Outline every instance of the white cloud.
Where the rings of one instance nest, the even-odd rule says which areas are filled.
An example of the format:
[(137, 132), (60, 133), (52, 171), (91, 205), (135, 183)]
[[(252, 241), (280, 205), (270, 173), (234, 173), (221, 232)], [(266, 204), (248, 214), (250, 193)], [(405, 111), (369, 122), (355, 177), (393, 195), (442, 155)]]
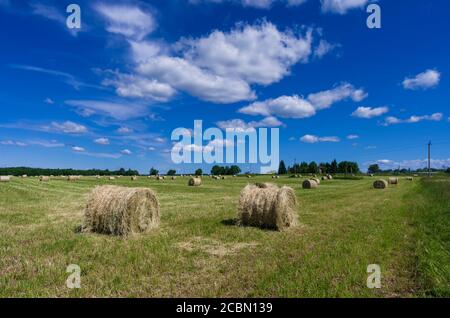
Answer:
[(405, 78), (405, 79), (402, 84), (405, 89), (413, 90), (422, 89), (426, 89), (434, 87), (438, 85), (440, 81), (441, 73), (436, 70), (431, 70), (431, 69), (426, 71), (419, 74), (412, 78)]
[(241, 113), (251, 115), (274, 116), (285, 118), (305, 118), (310, 117), (315, 115), (315, 110), (313, 106), (306, 100), (296, 95), (292, 96), (282, 96), (275, 99), (269, 99), (265, 101), (260, 102), (256, 102), (249, 105), (238, 110)]
[(307, 134), (309, 135), (305, 135), (299, 139), (303, 142), (305, 143), (309, 143), (312, 144), (322, 142), (340, 142), (340, 140), (339, 138), (335, 136), (324, 137), (320, 137), (313, 135), (311, 135)]
[(340, 14), (344, 14), (353, 9), (363, 8), (369, 1), (370, 0), (321, 0), (322, 7), (322, 11), (324, 12), (328, 12)]
[(27, 143), (25, 143), (20, 141), (6, 140), (2, 140), (4, 141), (0, 141), (0, 145), (11, 146), (16, 146), (23, 147), (27, 146)]
[(328, 41), (324, 40), (320, 40), (319, 44), (318, 45), (314, 50), (314, 56), (317, 58), (321, 58), (336, 48), (339, 45), (329, 43)]
[(351, 84), (347, 83), (343, 83), (338, 86), (332, 89), (319, 92), (308, 95), (308, 100), (314, 107), (317, 110), (325, 109), (331, 107), (335, 103), (345, 100), (350, 99), (356, 102), (362, 101), (369, 95), (361, 88), (357, 89)]
[(126, 127), (121, 127), (117, 129), (117, 132), (121, 134), (128, 134), (133, 132), (133, 129)]
[(275, 117), (266, 117), (260, 121), (256, 121), (246, 122), (241, 119), (236, 119), (225, 121), (220, 121), (216, 123), (218, 127), (224, 130), (228, 129), (232, 129), (238, 131), (244, 131), (251, 130), (257, 128), (264, 127), (268, 128), (273, 127), (278, 127), (284, 124)]
[(396, 117), (392, 116), (386, 118), (384, 124), (385, 126), (389, 125), (405, 123), (417, 123), (423, 121), (440, 121), (444, 118), (442, 113), (435, 113), (431, 115), (427, 115), (419, 116), (414, 115), (406, 119), (400, 119)]
[(133, 153), (130, 151), (131, 150), (125, 149), (121, 151), (121, 154), (126, 155), (130, 155)]
[(352, 140), (359, 139), (359, 136), (354, 134), (350, 134), (352, 135), (348, 135), (347, 138), (347, 139)]
[(115, 119), (122, 120), (144, 116), (148, 113), (148, 109), (144, 106), (139, 104), (130, 104), (107, 102), (103, 101), (89, 100), (69, 100), (65, 102), (68, 105), (76, 108), (80, 114), (87, 117), (93, 115), (101, 115), (110, 117)]
[(358, 107), (352, 114), (353, 117), (368, 119), (375, 117), (381, 116), (389, 111), (389, 107), (379, 107), (375, 108), (369, 107)]
[(107, 31), (115, 34), (119, 34), (131, 39), (142, 40), (147, 35), (154, 31), (156, 27), (156, 22), (151, 13), (147, 12), (136, 6), (121, 4), (109, 4), (101, 3), (95, 6), (96, 11), (102, 15), (108, 21)]
[[(370, 164), (377, 163), (382, 166), (382, 169), (398, 169), (399, 167), (402, 169), (422, 169), (428, 166), (428, 158), (423, 159), (401, 160), (397, 160), (383, 159), (367, 163)], [(431, 167), (434, 168), (439, 169), (450, 166), (450, 158), (446, 159), (431, 159)]]
[(101, 137), (103, 138), (98, 138), (93, 141), (97, 144), (104, 145), (109, 145), (110, 143), (109, 139), (107, 138)]
[(73, 146), (72, 149), (73, 151), (78, 152), (83, 152), (86, 150), (82, 147), (77, 146)]
[(238, 78), (250, 83), (267, 85), (278, 81), (290, 73), (290, 67), (299, 62), (307, 62), (311, 52), (312, 35), (310, 30), (304, 35), (297, 35), (290, 31), (282, 32), (278, 30), (276, 26), (269, 22), (265, 22), (260, 25), (245, 25), (237, 28), (227, 33), (220, 31), (214, 31), (209, 36), (198, 39), (183, 40), (179, 42), (185, 51), (184, 55), (187, 60), (200, 67), (210, 70), (215, 74), (229, 78)]
[(78, 124), (71, 121), (67, 121), (63, 122), (52, 122), (50, 126), (43, 126), (44, 130), (46, 130), (65, 133), (72, 134), (83, 134), (87, 132), (88, 130), (84, 125)]
[(50, 98), (46, 98), (44, 101), (44, 103), (49, 104), (54, 104), (55, 102)]
[(189, 2), (194, 4), (205, 3), (225, 3), (223, 2), (237, 3), (245, 7), (250, 7), (260, 9), (269, 9), (276, 2), (285, 2), (287, 6), (297, 6), (302, 4), (307, 1), (305, 0), (251, 0), (189, 0)]

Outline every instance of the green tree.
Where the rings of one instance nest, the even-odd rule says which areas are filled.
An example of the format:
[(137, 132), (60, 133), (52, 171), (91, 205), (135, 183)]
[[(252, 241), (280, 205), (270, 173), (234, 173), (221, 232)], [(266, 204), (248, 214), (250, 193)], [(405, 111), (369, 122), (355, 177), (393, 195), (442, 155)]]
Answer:
[(288, 173), (287, 169), (286, 168), (285, 164), (283, 160), (281, 160), (279, 165), (278, 174), (280, 175), (284, 175)]
[(369, 173), (374, 174), (379, 173), (381, 171), (379, 165), (377, 164), (373, 164), (369, 166), (368, 171)]
[(236, 175), (240, 173), (241, 173), (241, 169), (240, 167), (236, 165), (232, 165), (229, 170), (229, 175)]
[(202, 176), (203, 174), (203, 173), (202, 169), (198, 169), (195, 171), (195, 175), (198, 176)]
[(170, 169), (167, 173), (168, 176), (172, 176), (176, 175), (176, 170)]
[(155, 176), (159, 174), (159, 171), (152, 167), (150, 170), (150, 175)]
[(313, 162), (310, 163), (308, 167), (308, 173), (318, 173), (318, 168), (319, 170), (317, 163), (313, 161)]
[(336, 160), (337, 159), (334, 159), (331, 164), (330, 167), (329, 173), (334, 174), (338, 173), (338, 164)]

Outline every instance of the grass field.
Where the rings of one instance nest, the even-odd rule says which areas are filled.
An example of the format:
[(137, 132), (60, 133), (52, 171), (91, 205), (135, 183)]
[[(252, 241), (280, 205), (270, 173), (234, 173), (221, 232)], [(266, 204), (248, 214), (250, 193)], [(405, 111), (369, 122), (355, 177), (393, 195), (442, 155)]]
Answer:
[[(0, 297), (101, 297), (108, 296), (131, 297), (406, 297), (450, 295), (449, 241), (450, 215), (450, 180), (444, 178), (428, 181), (416, 179), (412, 182), (401, 179), (399, 185), (385, 190), (374, 190), (371, 186), (373, 179), (324, 181), (318, 190), (304, 190), (300, 188), (301, 179), (255, 177), (250, 182), (268, 181), (292, 186), (298, 195), (300, 227), (284, 232), (234, 226), (239, 191), (250, 181), (244, 177), (222, 180), (204, 179), (204, 185), (197, 188), (187, 187), (187, 178), (159, 181), (142, 178), (133, 182), (126, 177), (113, 181), (87, 178), (71, 183), (61, 179), (42, 184), (35, 178), (22, 179), (14, 178), (10, 183), (0, 183)], [(161, 203), (161, 228), (148, 234), (134, 236), (127, 239), (102, 235), (77, 233), (76, 229), (82, 222), (86, 195), (97, 183), (154, 188)], [(82, 272), (81, 288), (73, 290), (66, 288), (66, 267), (70, 264), (80, 265)], [(382, 289), (370, 289), (366, 287), (368, 264), (380, 264), (382, 272)]]

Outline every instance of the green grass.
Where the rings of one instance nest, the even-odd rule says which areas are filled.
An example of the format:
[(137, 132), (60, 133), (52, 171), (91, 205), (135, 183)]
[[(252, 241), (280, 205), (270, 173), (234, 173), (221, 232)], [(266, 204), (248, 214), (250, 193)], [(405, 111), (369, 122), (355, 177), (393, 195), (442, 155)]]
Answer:
[[(300, 226), (283, 233), (233, 225), (240, 190), (250, 181), (245, 178), (230, 178), (226, 180), (213, 180), (206, 178), (202, 187), (187, 187), (187, 179), (158, 181), (141, 178), (135, 183), (126, 178), (113, 181), (88, 178), (72, 183), (62, 180), (40, 183), (34, 178), (22, 179), (14, 178), (12, 182), (0, 184), (0, 297), (102, 297), (106, 296), (131, 297), (379, 297), (449, 296), (448, 179), (440, 179), (430, 183), (401, 181), (399, 186), (380, 191), (371, 188), (372, 179), (323, 181), (318, 190), (300, 190), (301, 179), (282, 178), (274, 181), (268, 177), (254, 177), (251, 182), (269, 181), (292, 186), (298, 196)], [(94, 234), (78, 234), (75, 230), (82, 221), (86, 194), (97, 184), (116, 184), (124, 186), (148, 186), (155, 190), (161, 204), (161, 228), (148, 234), (134, 236), (127, 239)], [(81, 289), (69, 290), (66, 286), (66, 266), (77, 263), (82, 269)], [(368, 264), (380, 264), (382, 271), (382, 289), (374, 290), (366, 288)]]

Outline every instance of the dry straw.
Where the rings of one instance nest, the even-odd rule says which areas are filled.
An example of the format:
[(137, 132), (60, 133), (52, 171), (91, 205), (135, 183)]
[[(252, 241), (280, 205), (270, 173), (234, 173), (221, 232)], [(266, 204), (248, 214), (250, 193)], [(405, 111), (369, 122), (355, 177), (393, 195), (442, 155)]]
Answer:
[(333, 178), (333, 176), (331, 175), (327, 175), (327, 179), (330, 180), (334, 179)]
[(131, 181), (137, 181), (138, 180), (137, 176), (132, 176), (131, 179)]
[(378, 180), (373, 183), (373, 187), (376, 189), (386, 189), (388, 186), (388, 182), (385, 180), (381, 179), (379, 180)]
[(303, 189), (313, 189), (318, 188), (319, 185), (315, 180), (311, 179), (309, 180), (305, 180), (302, 185)]
[(110, 180), (115, 180), (115, 177), (110, 176), (109, 179)]
[(46, 182), (50, 181), (50, 177), (46, 176), (40, 176), (39, 179), (40, 182)]
[(83, 231), (117, 235), (126, 235), (147, 232), (159, 226), (160, 222), (160, 206), (157, 197), (151, 189), (147, 188), (132, 188), (113, 186), (98, 186), (93, 189), (89, 195), (85, 211), (85, 219), (83, 227)]
[(11, 178), (10, 176), (0, 176), (0, 182), (8, 182), (12, 179)]
[(75, 181), (79, 180), (79, 177), (77, 176), (68, 176), (67, 179), (69, 181)]
[(263, 228), (269, 228), (281, 231), (294, 226), (298, 224), (297, 213), (297, 200), (293, 189), (285, 186), (281, 188), (273, 184), (266, 183), (266, 184), (247, 185), (241, 192), (238, 207), (238, 224), (245, 226), (253, 226)]
[(188, 185), (191, 186), (200, 186), (202, 183), (202, 179), (198, 177), (193, 177), (189, 179)]
[(412, 178), (414, 177), (407, 177), (406, 180), (411, 181), (415, 180)]
[(316, 178), (315, 178), (310, 179), (313, 180), (314, 180), (319, 186), (321, 182), (320, 179)]
[(397, 177), (391, 177), (388, 179), (388, 183), (392, 185), (397, 185), (399, 181)]

